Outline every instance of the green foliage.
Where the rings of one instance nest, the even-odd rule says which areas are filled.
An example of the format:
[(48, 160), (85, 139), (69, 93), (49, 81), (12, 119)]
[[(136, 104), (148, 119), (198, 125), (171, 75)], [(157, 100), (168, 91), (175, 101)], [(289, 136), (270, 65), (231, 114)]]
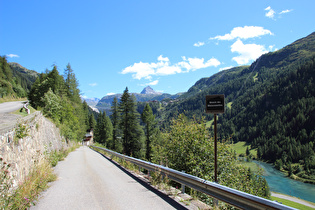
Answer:
[(50, 87), (49, 90), (45, 93), (43, 98), (41, 100), (44, 105), (43, 110), (43, 111), (47, 117), (51, 118), (55, 121), (59, 121), (61, 113), (61, 101), (60, 97), (55, 94), (54, 93)]
[(20, 122), (21, 123), (18, 123), (16, 130), (15, 128), (15, 133), (14, 140), (15, 144), (18, 144), (20, 138), (21, 139), (25, 137), (28, 136), (28, 130), (29, 132), (27, 125), (24, 124)]
[[(199, 123), (195, 120), (188, 120), (188, 118), (181, 113), (178, 118), (173, 120), (169, 132), (164, 133), (164, 138), (163, 147), (152, 147), (159, 152), (154, 152), (155, 156), (153, 159), (156, 163), (160, 164), (162, 162), (169, 167), (180, 171), (184, 171), (189, 174), (212, 181), (214, 181), (214, 140), (209, 137), (209, 131), (207, 131), (204, 118)], [(260, 175), (256, 175), (246, 168), (237, 164), (236, 155), (231, 150), (229, 146), (223, 143), (218, 143), (218, 182), (226, 186), (246, 192), (263, 197), (269, 197), (269, 188), (265, 179)]]
[(17, 98), (26, 97), (29, 90), (37, 75), (31, 75), (27, 73), (24, 73), (24, 74), (20, 71), (20, 67), (17, 67), (17, 65), (13, 64), (7, 62), (7, 60), (5, 56), (0, 56), (0, 98), (9, 97), (13, 97)]
[(112, 148), (112, 142), (113, 130), (113, 126), (111, 122), (109, 117), (106, 114), (106, 112), (101, 112), (98, 117), (97, 120), (97, 122), (94, 133), (94, 138), (96, 142), (100, 143), (109, 148)]
[[(71, 140), (75, 140), (79, 141), (83, 138), (86, 131), (91, 125), (89, 121), (89, 117), (90, 111), (86, 103), (81, 103), (79, 94), (78, 83), (72, 70), (70, 64), (68, 64), (65, 74), (66, 80), (58, 72), (57, 66), (53, 66), (53, 70), (41, 74), (34, 83), (28, 97), (32, 106), (42, 110), (44, 115), (52, 119), (61, 129), (61, 134), (65, 137), (67, 141)], [(91, 122), (93, 125), (92, 119)]]

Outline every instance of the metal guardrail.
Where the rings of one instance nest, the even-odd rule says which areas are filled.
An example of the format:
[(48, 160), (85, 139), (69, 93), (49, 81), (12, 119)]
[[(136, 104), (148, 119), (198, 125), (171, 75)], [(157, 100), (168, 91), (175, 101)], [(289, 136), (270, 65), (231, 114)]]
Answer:
[(196, 190), (204, 193), (214, 198), (229, 204), (238, 208), (245, 209), (294, 209), (294, 208), (286, 206), (277, 202), (268, 200), (263, 198), (246, 193), (212, 182), (181, 172), (159, 165), (149, 162), (127, 156), (101, 147), (90, 146), (104, 151), (110, 154), (130, 162), (141, 167), (146, 169), (150, 171), (156, 171), (161, 173), (165, 175), (172, 180), (190, 187)]
[(40, 111), (35, 111), (34, 113), (30, 114), (29, 115), (24, 117), (20, 116), (13, 120), (5, 122), (2, 124), (0, 124), (0, 135), (11, 131), (15, 129), (17, 126), (19, 122), (25, 122), (30, 120), (40, 114)]

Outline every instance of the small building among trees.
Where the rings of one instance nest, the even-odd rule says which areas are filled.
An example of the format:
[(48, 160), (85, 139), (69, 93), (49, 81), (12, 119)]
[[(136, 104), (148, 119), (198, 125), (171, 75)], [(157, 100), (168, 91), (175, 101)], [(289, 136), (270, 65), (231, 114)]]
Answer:
[(87, 146), (91, 145), (92, 143), (93, 145), (93, 129), (89, 129), (85, 135), (82, 142), (82, 145)]

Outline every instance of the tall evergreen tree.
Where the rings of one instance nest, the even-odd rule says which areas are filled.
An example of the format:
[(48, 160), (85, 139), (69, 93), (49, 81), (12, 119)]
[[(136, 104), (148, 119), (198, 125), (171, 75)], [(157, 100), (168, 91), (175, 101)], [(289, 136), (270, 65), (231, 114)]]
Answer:
[(119, 134), (119, 117), (118, 102), (116, 97), (115, 97), (112, 103), (111, 110), (112, 113), (111, 118), (112, 124), (113, 126), (112, 147), (113, 150), (117, 150), (117, 146)]
[(141, 116), (142, 121), (145, 123), (146, 147), (146, 159), (149, 161), (151, 161), (152, 153), (152, 147), (151, 143), (153, 138), (155, 127), (155, 117), (153, 114), (153, 112), (149, 104), (147, 102)]
[(94, 128), (96, 124), (95, 118), (94, 118), (93, 114), (89, 114), (88, 117), (89, 115), (88, 121), (88, 125), (89, 129), (94, 129)]
[(69, 97), (74, 101), (79, 102), (80, 100), (80, 90), (78, 88), (78, 82), (72, 69), (70, 64), (69, 62), (64, 72), (64, 76), (66, 87), (67, 85), (68, 92), (67, 92)]
[(103, 112), (101, 112), (98, 117), (97, 122), (94, 133), (95, 141), (100, 143), (108, 147), (110, 146), (110, 141), (112, 137), (112, 131), (113, 129), (112, 124), (108, 116), (107, 116), (105, 111)]
[(66, 88), (64, 79), (59, 73), (56, 65), (54, 65), (52, 71), (48, 73), (47, 77), (49, 86), (55, 94), (60, 95), (64, 95), (66, 91)]
[(139, 114), (136, 110), (136, 105), (135, 98), (131, 96), (128, 92), (127, 86), (122, 96), (119, 104), (120, 118), (120, 127), (122, 131), (123, 135), (123, 151), (126, 155), (130, 156), (131, 155), (135, 157), (140, 157), (142, 156), (141, 152), (142, 146), (142, 139), (143, 131), (140, 125), (139, 118)]

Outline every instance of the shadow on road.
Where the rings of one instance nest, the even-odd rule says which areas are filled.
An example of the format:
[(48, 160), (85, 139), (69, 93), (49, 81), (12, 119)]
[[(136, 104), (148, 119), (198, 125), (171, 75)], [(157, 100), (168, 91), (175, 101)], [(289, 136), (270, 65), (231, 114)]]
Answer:
[(185, 207), (174, 200), (167, 195), (161, 192), (153, 187), (149, 184), (137, 177), (121, 166), (117, 163), (112, 160), (101, 153), (92, 149), (94, 151), (98, 153), (108, 160), (112, 163), (122, 171), (132, 178), (148, 190), (154, 193), (166, 202), (176, 209), (180, 209), (183, 210), (187, 209), (187, 210), (189, 209)]

